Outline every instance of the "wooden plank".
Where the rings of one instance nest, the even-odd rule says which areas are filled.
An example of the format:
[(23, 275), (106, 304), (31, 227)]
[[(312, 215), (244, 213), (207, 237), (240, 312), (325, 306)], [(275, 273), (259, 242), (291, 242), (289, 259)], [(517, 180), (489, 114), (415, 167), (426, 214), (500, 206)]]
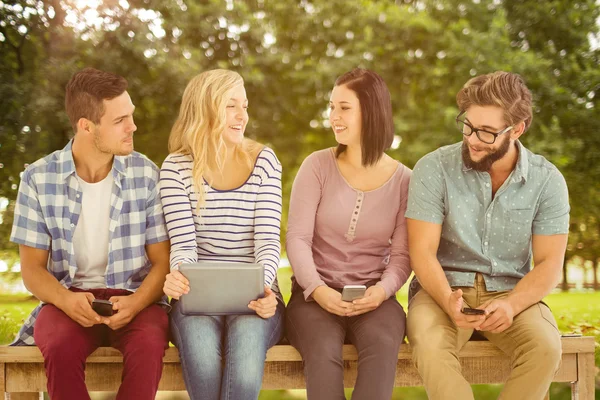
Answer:
[[(506, 381), (510, 372), (510, 365), (508, 357), (502, 356), (494, 357), (470, 357), (461, 359), (463, 373), (468, 381), (473, 384), (484, 383), (502, 383)], [(302, 361), (273, 361), (265, 364), (265, 372), (263, 380), (263, 389), (300, 389), (305, 388)], [(20, 364), (13, 363), (6, 365), (7, 375), (7, 391), (46, 391), (46, 380), (43, 364), (38, 363)], [(88, 363), (86, 369), (86, 383), (90, 391), (117, 391), (121, 381), (122, 365), (118, 364), (96, 363)], [(158, 389), (164, 391), (185, 390), (180, 365), (171, 363), (164, 365), (162, 378)], [(395, 386), (401, 387), (422, 385), (422, 381), (411, 360), (398, 360)], [(559, 382), (571, 382), (577, 379), (577, 356), (568, 354), (563, 356), (561, 367), (553, 381)], [(352, 360), (346, 360), (344, 364), (345, 370), (344, 383), (345, 387), (353, 387), (356, 380), (357, 362)]]
[(586, 353), (578, 355), (578, 384), (579, 400), (594, 400), (595, 396), (595, 374), (594, 353)]
[[(0, 362), (7, 363), (29, 363), (36, 362), (43, 363), (43, 357), (37, 347), (20, 346), (22, 347), (0, 347)], [(484, 341), (471, 341), (466, 344), (460, 352), (460, 357), (502, 356), (503, 352), (490, 342)], [(562, 337), (563, 354), (594, 353), (594, 337)], [(292, 345), (276, 345), (267, 352), (267, 362), (274, 361), (301, 361), (301, 356)], [(122, 354), (115, 348), (103, 347), (98, 349), (88, 358), (87, 362), (102, 363), (122, 363)], [(163, 360), (166, 363), (179, 363), (178, 350), (171, 346), (167, 351)], [(356, 349), (351, 345), (344, 345), (343, 350), (344, 360), (355, 361), (357, 357)], [(411, 349), (409, 344), (402, 344), (397, 358), (411, 360)]]
[(4, 363), (0, 363), (0, 395), (4, 395), (5, 391), (6, 393), (5, 386), (5, 365)]
[(46, 378), (43, 364), (35, 363), (26, 363), (20, 364), (12, 363), (5, 365), (6, 375), (6, 392), (10, 393), (17, 392), (42, 392), (47, 390), (46, 383)]
[(563, 354), (560, 367), (553, 379), (553, 382), (572, 382), (578, 379), (577, 365), (578, 355), (576, 354)]
[(578, 337), (561, 337), (562, 350), (563, 354), (582, 353), (594, 353), (595, 342), (595, 338), (592, 336), (582, 336)]
[(184, 383), (182, 370), (180, 365), (171, 363), (171, 364), (164, 364), (161, 380), (159, 383), (159, 390), (168, 391), (178, 391), (185, 390), (185, 383)]
[(29, 393), (24, 392), (20, 393), (8, 393), (6, 397), (9, 400), (43, 400), (43, 394), (41, 393), (35, 393), (33, 392)]
[(305, 381), (303, 371), (303, 364), (299, 361), (285, 362), (274, 361), (265, 364), (265, 372), (263, 378), (262, 388), (266, 390), (287, 389), (305, 389)]
[[(4, 380), (6, 392), (18, 392), (22, 391), (37, 392), (46, 391), (46, 379), (41, 354), (36, 347), (0, 348), (0, 361), (5, 361), (4, 367), (5, 375), (0, 374)], [(594, 337), (587, 338), (563, 338), (563, 352), (561, 367), (552, 381), (559, 382), (570, 382), (579, 381), (575, 390), (582, 394), (581, 400), (590, 400), (594, 398), (594, 359), (593, 353)], [(510, 359), (489, 342), (469, 342), (460, 354), (463, 373), (470, 383), (504, 383), (510, 374)], [(263, 389), (301, 389), (305, 387), (301, 357), (292, 346), (279, 345), (270, 350), (266, 364), (263, 385)], [(122, 367), (122, 357), (115, 348), (99, 348), (88, 360), (86, 371), (86, 382), (90, 391), (116, 391), (121, 381)], [(185, 390), (177, 349), (169, 348), (166, 353), (162, 379), (158, 388), (165, 391)], [(410, 358), (410, 346), (402, 345), (397, 366), (395, 386), (413, 386), (422, 385), (422, 381)], [(344, 382), (345, 387), (353, 387), (356, 379), (357, 357), (355, 347), (348, 345), (343, 348), (345, 373)], [(576, 349), (586, 353), (575, 354)]]

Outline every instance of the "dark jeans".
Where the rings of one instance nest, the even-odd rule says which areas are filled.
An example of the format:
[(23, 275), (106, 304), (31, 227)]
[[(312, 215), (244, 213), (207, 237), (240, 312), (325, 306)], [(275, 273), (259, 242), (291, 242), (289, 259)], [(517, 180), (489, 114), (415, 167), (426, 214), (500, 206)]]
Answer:
[(342, 347), (346, 338), (357, 347), (358, 355), (358, 374), (352, 398), (360, 400), (391, 399), (394, 383), (399, 347), (404, 338), (406, 322), (405, 312), (394, 296), (385, 301), (375, 310), (358, 316), (350, 317), (341, 317), (330, 313), (321, 308), (315, 301), (305, 301), (300, 286), (294, 284), (290, 301), (286, 309), (286, 330), (289, 341), (301, 354), (303, 358), (308, 399), (344, 400)]
[[(85, 360), (98, 347), (108, 345), (116, 348), (124, 354), (124, 366), (121, 385), (117, 396), (118, 400), (133, 399), (154, 399), (162, 373), (164, 351), (168, 345), (168, 315), (160, 306), (153, 304), (143, 310), (128, 324), (115, 332), (103, 323), (86, 328), (74, 321), (62, 311), (53, 305), (47, 305), (42, 308), (35, 322), (34, 338), (44, 357), (44, 363), (48, 382), (47, 387), (51, 400), (69, 400), (90, 399), (85, 383)], [(112, 296), (122, 296), (132, 293), (126, 290), (110, 289), (92, 289), (85, 291), (93, 293), (97, 299), (108, 299)]]

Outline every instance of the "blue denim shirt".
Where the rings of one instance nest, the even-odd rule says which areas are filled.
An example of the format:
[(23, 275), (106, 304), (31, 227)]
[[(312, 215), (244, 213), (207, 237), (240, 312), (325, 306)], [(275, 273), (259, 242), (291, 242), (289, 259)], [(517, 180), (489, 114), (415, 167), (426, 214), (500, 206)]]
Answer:
[[(461, 152), (462, 143), (446, 146), (424, 156), (415, 166), (409, 188), (409, 197), (406, 218), (443, 225), (437, 256), (451, 287), (473, 287), (476, 272), (482, 273), (488, 291), (509, 291), (530, 271), (532, 262), (531, 244), (533, 235), (568, 234), (570, 209), (566, 182), (558, 169), (543, 157), (532, 153), (517, 140), (518, 160), (515, 168), (493, 198), (491, 177), (488, 173), (472, 170), (463, 164)], [(410, 288), (410, 296), (414, 295), (420, 288), (417, 278), (412, 280)]]
[[(70, 287), (77, 268), (73, 242), (73, 234), (81, 212), (82, 193), (76, 176), (70, 141), (64, 149), (55, 152), (33, 163), (23, 172), (15, 206), (14, 219), (10, 240), (16, 243), (40, 249), (49, 250), (48, 271), (66, 288)], [(145, 245), (168, 240), (161, 203), (158, 194), (159, 169), (154, 163), (139, 153), (135, 152), (127, 156), (114, 156), (112, 172), (114, 179), (111, 201), (109, 232), (109, 252), (105, 280), (106, 288), (136, 290), (150, 271), (151, 265), (145, 251)], [(36, 318), (43, 304), (40, 304), (25, 321), (13, 345), (34, 345), (33, 331)], [(168, 306), (164, 297), (162, 303)]]

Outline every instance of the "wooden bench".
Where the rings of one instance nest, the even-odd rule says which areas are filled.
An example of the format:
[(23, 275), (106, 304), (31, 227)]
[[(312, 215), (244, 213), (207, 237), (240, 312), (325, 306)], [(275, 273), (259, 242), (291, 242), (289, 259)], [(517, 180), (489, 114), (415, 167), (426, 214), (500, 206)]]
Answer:
[[(46, 380), (41, 353), (37, 347), (0, 347), (0, 392), (7, 393), (6, 397), (14, 400), (21, 399), (40, 399), (41, 393), (46, 390)], [(554, 378), (554, 382), (570, 382), (572, 389), (572, 399), (593, 400), (595, 372), (594, 359), (594, 337), (562, 337), (563, 351), (561, 368)], [(504, 383), (510, 372), (509, 358), (492, 344), (486, 341), (472, 341), (467, 343), (460, 353), (464, 376), (471, 384)], [(305, 388), (301, 358), (299, 353), (290, 345), (277, 345), (268, 351), (262, 389), (300, 389)], [(87, 359), (86, 376), (87, 387), (91, 391), (117, 391), (121, 380), (122, 360), (121, 353), (112, 348), (99, 348)], [(164, 391), (185, 390), (177, 348), (169, 348), (164, 358), (164, 368), (159, 390)], [(410, 345), (404, 343), (399, 350), (395, 386), (401, 387), (422, 385), (421, 378), (412, 363)], [(344, 345), (344, 387), (353, 387), (357, 373), (357, 352), (353, 345)]]

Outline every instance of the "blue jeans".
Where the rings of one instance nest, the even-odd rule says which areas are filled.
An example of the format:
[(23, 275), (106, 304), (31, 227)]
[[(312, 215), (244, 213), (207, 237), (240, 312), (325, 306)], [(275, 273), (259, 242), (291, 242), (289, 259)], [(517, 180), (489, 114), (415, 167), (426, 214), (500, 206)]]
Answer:
[(267, 320), (255, 315), (203, 316), (182, 315), (178, 302), (173, 302), (170, 321), (174, 342), (179, 351), (186, 388), (191, 399), (220, 400), (230, 400), (257, 399), (261, 388), (267, 349), (280, 342), (283, 332), (283, 324), (284, 304), (278, 301), (277, 309), (275, 315)]

